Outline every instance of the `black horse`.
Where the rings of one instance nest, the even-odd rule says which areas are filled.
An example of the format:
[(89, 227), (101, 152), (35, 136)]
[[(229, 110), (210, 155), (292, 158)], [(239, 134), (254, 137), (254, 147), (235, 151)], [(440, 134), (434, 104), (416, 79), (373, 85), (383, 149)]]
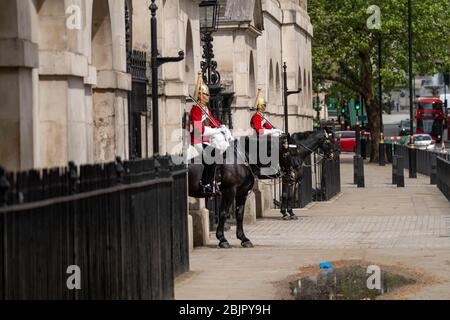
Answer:
[[(256, 166), (248, 164), (249, 157), (248, 152), (248, 148), (240, 148), (239, 145), (243, 141), (235, 143), (233, 148), (228, 149), (227, 153), (233, 153), (235, 159), (240, 158), (241, 162), (228, 164), (228, 162), (217, 166), (217, 178), (220, 182), (221, 201), (219, 215), (219, 221), (216, 234), (220, 248), (230, 248), (231, 246), (225, 237), (224, 230), (225, 224), (230, 210), (235, 202), (236, 231), (236, 235), (244, 248), (252, 248), (253, 244), (245, 235), (243, 226), (245, 203), (246, 205), (247, 198), (254, 186), (258, 173)], [(196, 198), (205, 198), (200, 185), (203, 170), (203, 166), (200, 161), (194, 161), (195, 164), (189, 165), (189, 196)], [(272, 152), (286, 153), (287, 139), (280, 138), (273, 143), (279, 144), (280, 149)], [(238, 150), (247, 150), (242, 153)]]
[[(230, 248), (230, 245), (225, 237), (224, 230), (225, 225), (228, 214), (234, 202), (236, 203), (235, 212), (237, 228), (236, 235), (239, 240), (241, 240), (241, 245), (246, 248), (252, 248), (253, 244), (245, 235), (243, 228), (243, 222), (245, 205), (250, 191), (253, 189), (255, 178), (252, 172), (248, 166), (240, 164), (224, 164), (217, 167), (217, 173), (220, 177), (221, 184), (220, 189), (222, 195), (219, 216), (219, 221), (217, 229), (216, 236), (219, 241), (219, 248)], [(205, 198), (201, 189), (200, 183), (203, 171), (203, 165), (189, 165), (189, 196), (196, 198)]]
[(282, 174), (282, 178), (281, 213), (284, 220), (296, 220), (297, 218), (294, 213), (293, 209), (294, 193), (295, 187), (302, 183), (303, 175), (303, 168), (305, 160), (313, 153), (319, 150), (322, 152), (325, 158), (333, 158), (336, 144), (333, 133), (327, 130), (319, 130), (319, 131), (299, 133), (292, 134), (289, 138), (289, 153), (280, 159), (281, 167), (288, 170)]
[[(235, 202), (236, 235), (244, 248), (253, 248), (253, 243), (245, 236), (243, 225), (245, 204), (248, 196), (253, 188), (258, 174), (258, 170), (254, 164), (251, 165), (246, 162), (249, 158), (248, 149), (244, 148), (247, 154), (243, 154), (238, 151), (243, 149), (239, 147), (237, 142), (234, 147), (229, 149), (226, 153), (231, 153), (237, 158), (241, 157), (241, 163), (225, 163), (217, 166), (217, 179), (220, 183), (221, 200), (219, 214), (219, 221), (216, 233), (220, 248), (231, 248), (231, 246), (225, 237), (224, 227), (230, 210)], [(279, 166), (281, 170), (283, 181), (291, 181), (292, 169), (294, 169), (295, 173), (294, 181), (299, 182), (302, 175), (301, 170), (304, 159), (309, 155), (320, 147), (325, 153), (329, 152), (327, 133), (323, 132), (303, 133), (295, 134), (290, 137), (282, 136), (279, 140), (275, 139), (275, 144), (279, 145), (278, 150), (271, 150), (279, 153)], [(196, 198), (205, 198), (200, 185), (203, 171), (203, 166), (200, 161), (194, 161), (194, 164), (189, 165), (189, 196)], [(290, 205), (292, 198), (291, 184), (283, 185), (283, 202), (287, 204), (286, 207), (291, 217), (295, 217)]]

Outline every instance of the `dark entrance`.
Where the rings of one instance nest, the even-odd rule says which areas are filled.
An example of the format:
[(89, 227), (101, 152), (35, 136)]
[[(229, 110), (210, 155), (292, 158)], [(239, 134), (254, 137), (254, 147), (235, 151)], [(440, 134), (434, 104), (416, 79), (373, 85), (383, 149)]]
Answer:
[[(147, 152), (147, 148), (144, 149), (143, 145), (143, 141), (145, 138), (145, 145), (147, 145), (147, 135), (145, 131), (143, 137), (143, 129), (147, 130), (147, 79), (146, 74), (147, 70), (146, 53), (141, 51), (133, 50), (128, 60), (128, 71), (132, 76), (132, 91), (128, 94), (129, 108), (129, 149), (131, 159), (142, 158)], [(143, 127), (143, 123), (146, 125)]]

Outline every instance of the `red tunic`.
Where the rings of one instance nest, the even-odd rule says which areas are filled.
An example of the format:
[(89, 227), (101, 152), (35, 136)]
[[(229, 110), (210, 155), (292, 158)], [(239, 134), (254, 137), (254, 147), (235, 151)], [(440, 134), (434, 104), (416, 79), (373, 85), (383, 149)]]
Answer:
[(253, 128), (254, 128), (258, 135), (260, 135), (260, 136), (264, 134), (264, 129), (268, 129), (269, 130), (274, 128), (258, 113), (257, 113), (252, 117), (251, 124)]
[(200, 106), (194, 106), (191, 111), (191, 121), (193, 125), (194, 130), (191, 134), (191, 144), (195, 144), (207, 142), (210, 140), (203, 136), (205, 130), (205, 126), (213, 128), (217, 128), (221, 126), (220, 121), (216, 120), (210, 110), (208, 109), (209, 116), (213, 119), (215, 123), (212, 123), (203, 113)]

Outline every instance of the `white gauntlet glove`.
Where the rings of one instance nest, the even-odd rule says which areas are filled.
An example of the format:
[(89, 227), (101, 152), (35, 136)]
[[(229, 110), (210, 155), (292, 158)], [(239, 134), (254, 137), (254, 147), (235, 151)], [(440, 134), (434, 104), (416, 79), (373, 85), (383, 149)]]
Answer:
[(273, 129), (263, 129), (263, 136), (271, 135), (275, 132), (274, 131)]
[(220, 128), (224, 134), (226, 138), (226, 140), (230, 142), (231, 141), (234, 139), (232, 135), (230, 130), (224, 125), (223, 124)]
[(272, 130), (275, 131), (273, 133), (274, 135), (278, 135), (278, 136), (283, 134), (285, 132), (281, 131), (283, 130), (277, 129)]
[(222, 132), (222, 128), (214, 128), (206, 126), (205, 125), (204, 136), (204, 137), (208, 137), (206, 138), (213, 136)]

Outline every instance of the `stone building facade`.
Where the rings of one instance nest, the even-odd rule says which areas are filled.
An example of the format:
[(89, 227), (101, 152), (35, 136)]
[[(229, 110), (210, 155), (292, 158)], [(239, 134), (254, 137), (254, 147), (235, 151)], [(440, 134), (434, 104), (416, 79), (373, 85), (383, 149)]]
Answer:
[[(0, 93), (2, 100), (0, 111), (0, 163), (10, 170), (62, 166), (73, 160), (77, 164), (110, 161), (117, 156), (127, 159), (129, 155), (128, 93), (131, 89), (131, 76), (127, 71), (126, 7), (129, 13), (130, 25), (131, 49), (150, 52), (150, 0), (6, 0), (0, 14)], [(187, 94), (194, 84), (195, 74), (199, 68), (201, 54), (198, 1), (186, 0), (162, 0), (158, 2), (159, 51), (164, 55), (175, 55), (182, 49), (188, 55), (183, 63), (165, 65), (161, 69), (160, 82), (161, 102), (161, 153), (169, 152), (176, 143), (176, 138), (171, 139), (172, 132), (180, 128)], [(151, 153), (151, 124), (143, 142), (149, 142), (149, 147), (143, 156)], [(151, 113), (143, 114), (143, 120), (151, 120)]]
[[(0, 17), (0, 164), (10, 170), (64, 166), (70, 161), (80, 164), (112, 161), (118, 156), (127, 160), (130, 156), (130, 138), (136, 122), (130, 120), (130, 105), (129, 96), (132, 86), (128, 55), (132, 49), (147, 53), (148, 80), (150, 77), (150, 0), (4, 0)], [(240, 136), (250, 129), (251, 111), (258, 87), (263, 89), (268, 103), (268, 113), (274, 124), (283, 129), (283, 62), (288, 65), (288, 86), (290, 90), (303, 89), (299, 95), (289, 97), (290, 132), (311, 130), (313, 113), (312, 106), (311, 52), (312, 28), (307, 11), (307, 0), (221, 0), (220, 29), (215, 33), (214, 52), (226, 91), (233, 93), (232, 110), (233, 127)], [(185, 52), (184, 62), (164, 64), (159, 70), (160, 154), (176, 152), (182, 143), (182, 121), (184, 113), (191, 109), (185, 98), (193, 92), (202, 57), (199, 16), (199, 0), (158, 0), (158, 51), (163, 56), (177, 56), (180, 49)], [(152, 120), (150, 88), (148, 88), (148, 109), (139, 114), (141, 157), (152, 156)], [(261, 211), (270, 206), (272, 194), (269, 187), (260, 186), (249, 201), (247, 213), (250, 222), (255, 219), (257, 208)], [(199, 245), (207, 236), (207, 212), (202, 202), (194, 201), (191, 206)]]
[[(0, 150), (0, 162), (10, 170), (66, 165), (69, 160), (79, 164), (112, 160), (117, 156), (129, 158), (129, 143), (128, 94), (131, 89), (131, 76), (127, 71), (127, 48), (150, 52), (150, 0), (6, 0), (0, 15), (0, 92), (2, 99), (0, 111), (0, 135), (2, 139)], [(302, 93), (289, 97), (290, 131), (303, 131), (312, 127), (311, 60), (312, 29), (306, 9), (306, 1), (282, 0), (221, 0), (222, 12), (220, 28), (215, 35), (215, 53), (224, 86), (235, 95), (232, 105), (233, 125), (234, 129), (248, 129), (253, 102), (258, 88), (264, 89), (272, 122), (283, 127), (282, 68), (284, 61), (288, 66), (288, 85), (290, 89), (302, 88)], [(160, 71), (160, 149), (163, 154), (172, 152), (181, 139), (180, 130), (184, 111), (190, 111), (185, 99), (193, 90), (202, 55), (200, 37), (198, 0), (158, 0), (158, 51), (165, 56), (176, 56), (180, 50), (185, 50), (186, 58), (183, 62), (164, 65)], [(143, 116), (143, 138), (143, 156), (152, 154), (152, 131), (151, 104)], [(125, 34), (127, 18), (129, 23), (129, 35)]]

